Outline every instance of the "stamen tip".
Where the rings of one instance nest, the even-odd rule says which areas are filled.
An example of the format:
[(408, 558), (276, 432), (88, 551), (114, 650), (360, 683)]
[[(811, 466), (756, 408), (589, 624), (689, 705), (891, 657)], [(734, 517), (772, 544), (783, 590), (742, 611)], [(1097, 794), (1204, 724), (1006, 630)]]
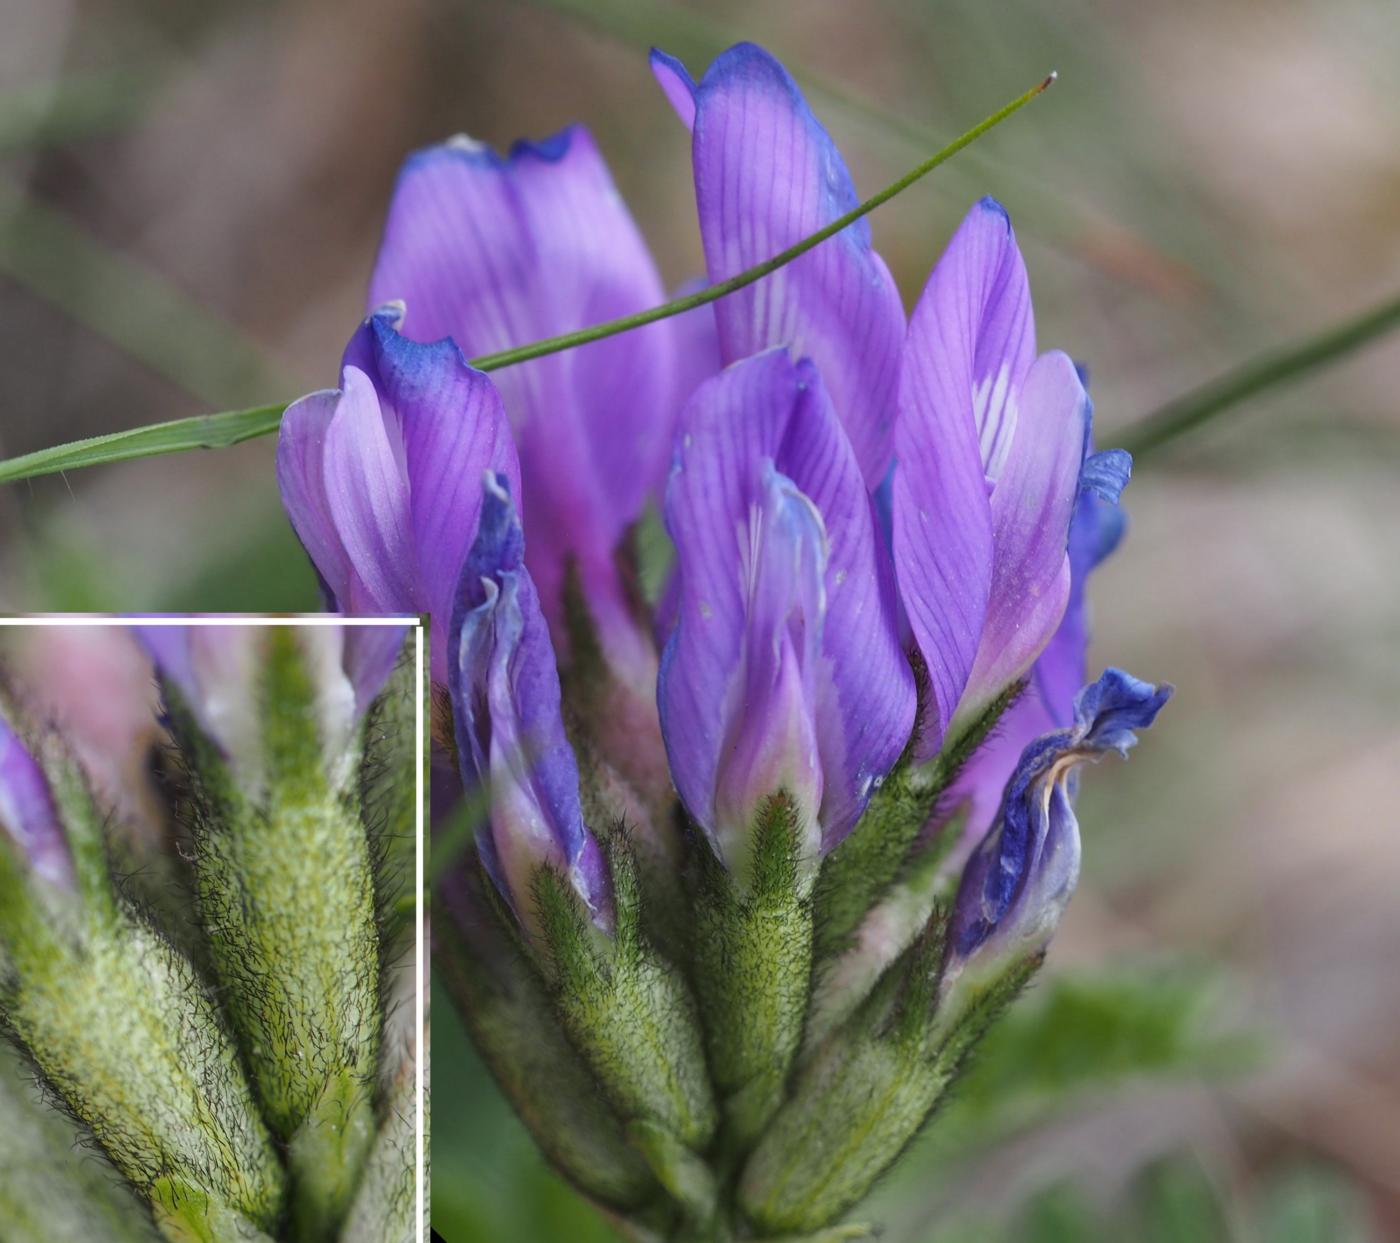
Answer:
[(1054, 83), (1058, 78), (1058, 70), (1052, 70), (1038, 88), (1041, 93)]

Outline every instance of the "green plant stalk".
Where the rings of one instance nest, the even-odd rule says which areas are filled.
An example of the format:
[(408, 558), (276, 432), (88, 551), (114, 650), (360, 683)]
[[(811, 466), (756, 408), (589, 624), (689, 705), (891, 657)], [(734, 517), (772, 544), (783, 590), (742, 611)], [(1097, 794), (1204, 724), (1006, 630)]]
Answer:
[(1178, 397), (1130, 426), (1114, 440), (1140, 460), (1227, 410), (1263, 392), (1336, 362), (1400, 326), (1400, 296), (1396, 296), (1341, 324), (1331, 327), (1308, 339), (1270, 351)]
[[(663, 305), (576, 331), (470, 360), (478, 370), (489, 371), (574, 348), (704, 306), (764, 278), (851, 225), (915, 183), (1040, 95), (1056, 78), (1052, 73), (863, 203), (795, 245), (733, 277)], [(166, 422), (55, 446), (0, 462), (0, 483), (8, 483), (87, 466), (202, 448), (224, 447), (276, 431), (287, 402)]]

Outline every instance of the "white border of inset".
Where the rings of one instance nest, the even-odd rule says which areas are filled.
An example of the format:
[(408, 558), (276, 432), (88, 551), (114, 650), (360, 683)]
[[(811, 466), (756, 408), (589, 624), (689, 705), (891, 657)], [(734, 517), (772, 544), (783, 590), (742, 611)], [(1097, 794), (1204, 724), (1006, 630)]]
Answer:
[(415, 1162), (418, 1238), (428, 1238), (426, 1159), (425, 1090), (426, 1086), (425, 921), (425, 798), (423, 757), (425, 749), (424, 684), (424, 624), (417, 616), (347, 617), (334, 614), (202, 614), (172, 615), (37, 614), (0, 616), (0, 627), (127, 627), (138, 624), (149, 626), (336, 626), (411, 626), (415, 640), (415, 734), (417, 762), (415, 766), (416, 818), (415, 883), (417, 898), (415, 913)]

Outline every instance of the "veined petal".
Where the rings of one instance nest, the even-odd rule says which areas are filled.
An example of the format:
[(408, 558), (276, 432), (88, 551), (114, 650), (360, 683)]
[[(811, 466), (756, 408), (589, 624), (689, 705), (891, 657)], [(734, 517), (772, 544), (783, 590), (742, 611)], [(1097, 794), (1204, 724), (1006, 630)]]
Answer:
[[(951, 862), (958, 865), (983, 839), (995, 820), (1004, 790), (1015, 770), (1022, 751), (1035, 737), (1072, 724), (1074, 699), (1084, 684), (1088, 637), (1087, 584), (1092, 570), (1115, 549), (1127, 521), (1117, 502), (1131, 470), (1131, 459), (1124, 451), (1114, 450), (1088, 456), (1081, 471), (1078, 496), (1069, 534), (1070, 598), (1060, 625), (1035, 664), (1027, 688), (999, 719), (992, 734), (963, 767), (939, 807), (965, 813)], [(942, 813), (930, 828), (943, 832), (951, 817)]]
[(758, 492), (753, 498), (740, 573), (746, 590), (746, 624), (741, 665), (731, 684), (726, 726), (718, 767), (713, 829), (721, 857), (734, 866), (744, 859), (746, 839), (765, 800), (782, 791), (794, 802), (798, 822), (812, 834), (802, 855), (816, 858), (820, 844), (818, 813), (822, 797), (822, 772), (816, 735), (816, 684), (826, 610), (824, 581), (828, 562), (827, 535), (820, 513), (806, 496), (768, 460), (763, 463)]
[(294, 530), (315, 569), (334, 610), (346, 606), (351, 594), (352, 570), (326, 495), (325, 461), (326, 437), (341, 397), (339, 390), (323, 390), (294, 401), (285, 411), (279, 429), (275, 469), (283, 504)]
[[(723, 280), (793, 245), (858, 205), (857, 195), (841, 156), (783, 66), (762, 48), (741, 43), (718, 56), (697, 86), (675, 59), (653, 52), (652, 68), (669, 100), (692, 131), (694, 174), (701, 235), (711, 282)], [(813, 359), (821, 371), (870, 490), (878, 485), (889, 466), (904, 317), (897, 290), (883, 260), (872, 248), (868, 222), (862, 219), (775, 273), (714, 304), (722, 354), (729, 363), (779, 344)]]
[(892, 568), (854, 452), (832, 407), (817, 366), (805, 358), (796, 364), (799, 396), (776, 456), (777, 465), (811, 500), (823, 518), (830, 542), (826, 573), (826, 620), (822, 634), (822, 665), (815, 683), (815, 707), (824, 776), (822, 850), (829, 851), (854, 827), (879, 782), (899, 758), (912, 732), (916, 696), (912, 673), (901, 643)]
[(285, 508), (335, 607), (350, 614), (430, 613), (435, 622), (432, 662), (433, 682), (444, 685), (447, 671), (446, 633), (459, 571), (476, 532), (481, 502), (478, 481), (483, 470), (499, 471), (518, 489), (519, 468), (500, 398), (488, 378), (470, 367), (450, 340), (421, 345), (397, 333), (400, 308), (388, 305), (365, 319), (345, 350), (343, 390), (311, 395), (289, 408), (278, 440), (278, 476)]
[(532, 884), (539, 866), (552, 866), (569, 876), (600, 922), (607, 921), (597, 849), (583, 824), (576, 762), (560, 716), (560, 686), (551, 642), (531, 577), (524, 565), (524, 539), (504, 475), (487, 474), (479, 534), (463, 567), (452, 628), (452, 654), (449, 681), (462, 774), (468, 788), (487, 787), (490, 797), (489, 825), (481, 833), (482, 853), (503, 895), (526, 927), (533, 927)]
[(1071, 360), (1062, 353), (1052, 352), (1035, 361), (1015, 399), (1019, 402), (1014, 435), (1001, 476), (994, 487), (991, 504), (995, 552), (991, 590), (977, 657), (956, 716), (961, 721), (973, 721), (1004, 688), (1026, 673), (1060, 624), (1070, 592), (1070, 567), (1067, 553), (1068, 531), (1089, 429), (1090, 404)]
[(944, 987), (949, 987), (973, 956), (1004, 962), (1041, 952), (1050, 939), (1077, 881), (1080, 848), (1077, 822), (1072, 808), (1070, 780), (1076, 766), (1111, 749), (1123, 754), (1137, 740), (1133, 730), (1148, 728), (1173, 691), (1170, 686), (1154, 686), (1111, 668), (1076, 697), (1074, 726), (1042, 737), (1027, 746), (1005, 794), (997, 825), (977, 850), (964, 873), (951, 919)]
[(9, 837), (26, 865), (46, 881), (70, 889), (74, 883), (72, 861), (47, 781), (40, 766), (19, 739), (6, 719), (0, 715), (0, 832)]
[[(371, 300), (402, 299), (407, 307), (405, 329), (416, 341), (451, 336), (470, 358), (498, 351), (658, 305), (665, 298), (655, 267), (590, 135), (575, 126), (540, 143), (518, 143), (506, 157), (464, 137), (411, 156), (400, 175), (371, 284)], [(528, 487), (523, 506), (532, 533), (530, 565), (549, 615), (558, 622), (566, 558), (576, 555), (584, 572), (610, 574), (613, 548), (663, 474), (674, 412), (672, 326), (664, 322), (497, 372), (500, 391), (516, 432)]]
[[(820, 779), (794, 794), (821, 800), (814, 849), (829, 848), (847, 831), (908, 738), (913, 714), (913, 680), (898, 644), (892, 596), (861, 473), (815, 368), (807, 360), (795, 365), (781, 349), (736, 364), (700, 387), (685, 412), (665, 508), (667, 524), (677, 548), (676, 620), (662, 662), (658, 699), (673, 775), (686, 807), (727, 858), (725, 836), (749, 827), (730, 824), (740, 801), (726, 794), (722, 808), (715, 801), (737, 739), (768, 729), (790, 759), (814, 741)], [(745, 778), (745, 808), (767, 793)]]
[[(446, 339), (423, 345), (398, 333), (389, 314), (380, 313), (370, 316), (347, 350), (347, 361), (357, 353), (373, 364), (372, 378), (390, 426), (399, 429), (408, 484), (408, 513), (417, 568), (416, 603), (406, 602), (410, 610), (429, 612), (444, 632), (450, 622), (457, 579), (477, 531), (481, 508), (480, 478), (485, 470), (505, 474), (510, 488), (520, 490), (520, 468), (501, 399), (489, 377), (469, 366), (456, 344)], [(442, 684), (446, 677), (446, 644), (438, 643), (434, 663), (434, 679)]]
[(1025, 270), (1005, 210), (986, 198), (970, 210), (935, 267), (912, 316), (904, 351), (896, 441), (898, 465), (893, 482), (893, 546), (901, 597), (913, 635), (926, 664), (932, 692), (920, 739), (923, 755), (937, 752), (964, 692), (980, 646), (993, 588), (993, 565), (1002, 555), (993, 530), (992, 481), (1000, 479), (1014, 435), (1018, 392), (1034, 358), (1034, 329)]
[(418, 583), (417, 560), (412, 537), (409, 487), (402, 434), (396, 420), (383, 409), (371, 378), (353, 366), (344, 369), (342, 394), (325, 434), (325, 491), (332, 520), (341, 537), (352, 572), (348, 600), (339, 601), (346, 611), (371, 614), (426, 610)]

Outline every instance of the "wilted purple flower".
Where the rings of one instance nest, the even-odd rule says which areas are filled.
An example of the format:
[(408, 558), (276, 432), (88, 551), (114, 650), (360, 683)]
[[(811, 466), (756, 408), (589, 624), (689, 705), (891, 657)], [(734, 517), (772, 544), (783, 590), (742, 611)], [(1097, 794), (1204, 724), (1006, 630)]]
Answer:
[[(264, 772), (263, 719), (259, 698), (268, 627), (240, 625), (145, 625), (133, 627), (163, 679), (173, 686), (199, 726), (231, 762), (254, 780)], [(317, 625), (292, 628), (315, 688), (319, 735), (326, 757), (337, 762), (349, 744), (356, 726), (387, 680), (404, 642), (406, 626)]]
[(39, 764), (20, 740), (7, 720), (0, 714), (0, 832), (8, 837), (24, 863), (36, 874), (52, 884), (68, 888), (74, 885), (72, 861), (47, 780)]
[(1125, 528), (1125, 516), (1117, 503), (1131, 471), (1131, 457), (1123, 450), (1111, 450), (1086, 457), (1068, 539), (1071, 580), (1067, 606), (1061, 623), (1032, 668), (1024, 692), (999, 719), (993, 733), (965, 765), (939, 805), (948, 811), (933, 827), (942, 831), (952, 813), (965, 813), (952, 861), (956, 863), (982, 840), (995, 819), (1003, 793), (1025, 747), (1041, 735), (1067, 726), (1074, 720), (1074, 699), (1085, 682), (1088, 638), (1087, 584), (1091, 571), (1115, 549)]
[(661, 719), (675, 784), (687, 808), (728, 866), (742, 870), (755, 814), (766, 799), (783, 791), (796, 803), (811, 867), (849, 831), (909, 737), (914, 709), (914, 681), (898, 640), (891, 580), (858, 462), (812, 362), (794, 362), (779, 348), (732, 366), (699, 388), (683, 414), (664, 512), (678, 554), (675, 626), (663, 655), (659, 686)]
[(893, 546), (901, 598), (930, 679), (932, 691), (922, 736), (925, 755), (936, 751), (954, 723), (970, 725), (1006, 687), (1025, 674), (1062, 620), (1071, 587), (1066, 541), (1087, 439), (1090, 405), (1074, 366), (1062, 352), (1037, 356), (1026, 272), (1006, 214), (997, 202), (984, 198), (966, 217), (937, 265), (914, 312), (904, 353), (893, 487)]
[[(654, 50), (651, 67), (668, 99), (692, 133), (693, 168), (700, 229), (710, 281), (720, 282), (800, 241), (858, 205), (855, 189), (841, 156), (784, 67), (761, 47), (738, 43), (716, 58), (697, 85), (680, 61)], [(905, 322), (897, 288), (884, 262), (872, 248), (869, 223), (864, 218), (780, 270), (712, 305), (720, 360), (728, 364), (780, 344), (815, 361), (869, 489), (879, 486), (891, 462), (893, 421)]]
[[(464, 136), (412, 155), (399, 175), (370, 289), (372, 303), (400, 299), (407, 305), (406, 330), (416, 341), (450, 336), (469, 357), (478, 357), (655, 306), (665, 297), (654, 263), (588, 131), (575, 125), (539, 143), (519, 142), (506, 157)], [(547, 617), (561, 639), (565, 577), (572, 562), (608, 662), (649, 699), (656, 658), (649, 637), (635, 619), (614, 559), (620, 540), (664, 479), (674, 415), (683, 396), (675, 390), (672, 322), (660, 323), (502, 370), (494, 375), (513, 427), (527, 484), (522, 509), (531, 534), (529, 564)], [(485, 464), (461, 475), (476, 488)], [(453, 590), (460, 558), (443, 589)], [(522, 495), (512, 474), (511, 495)]]
[(475, 535), (481, 500), (478, 482), (484, 470), (500, 471), (518, 488), (519, 470), (500, 399), (488, 378), (468, 366), (457, 346), (446, 340), (420, 345), (397, 332), (402, 308), (388, 306), (371, 315), (351, 340), (344, 354), (342, 388), (312, 394), (290, 405), (281, 424), (276, 467), (284, 507), (336, 610), (352, 614), (429, 614), (433, 617), (432, 676), (439, 685), (447, 680), (446, 627), (460, 566)]
[(998, 821), (972, 857), (964, 872), (950, 921), (945, 988), (973, 961), (1007, 963), (1042, 952), (1052, 935), (1078, 879), (1080, 853), (1078, 826), (1073, 809), (1074, 771), (1080, 763), (1114, 749), (1123, 755), (1136, 741), (1134, 730), (1149, 727), (1173, 691), (1170, 686), (1155, 686), (1112, 668), (1076, 696), (1072, 726), (1042, 736), (1026, 748), (1004, 795)]
[(564, 732), (556, 658), (533, 581), (524, 563), (524, 538), (505, 475), (486, 473), (480, 531), (463, 567), (451, 629), (449, 684), (462, 777), (467, 790), (484, 789), (489, 800), (489, 822), (477, 839), (486, 868), (521, 922), (534, 928), (533, 877), (542, 865), (566, 874), (601, 926), (609, 921), (603, 861), (598, 845), (583, 823), (576, 759)]

